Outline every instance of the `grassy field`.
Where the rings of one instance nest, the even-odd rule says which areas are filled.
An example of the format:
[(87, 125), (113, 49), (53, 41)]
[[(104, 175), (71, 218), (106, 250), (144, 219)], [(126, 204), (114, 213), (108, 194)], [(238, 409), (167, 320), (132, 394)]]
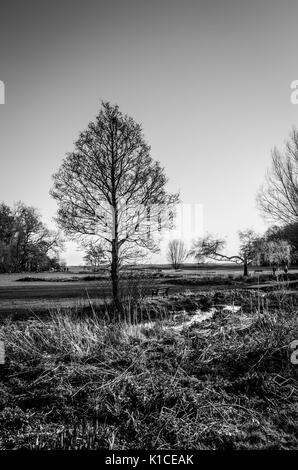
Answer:
[[(104, 302), (111, 297), (111, 290), (107, 271), (95, 274), (82, 271), (82, 267), (76, 267), (65, 273), (26, 273), (0, 274), (0, 316), (6, 314), (28, 312), (38, 312), (63, 307), (79, 308), (89, 305), (91, 299), (95, 306)], [(140, 290), (150, 296), (152, 288), (158, 286), (169, 287), (171, 293), (179, 292), (189, 289), (200, 291), (208, 289), (242, 288), (244, 285), (258, 281), (258, 277), (252, 268), (250, 278), (244, 282), (240, 266), (226, 266), (208, 265), (198, 270), (197, 266), (186, 266), (183, 270), (175, 271), (169, 268), (165, 269), (160, 269), (156, 266), (138, 271), (128, 269), (122, 288), (123, 292), (130, 292), (134, 290)], [(272, 278), (270, 268), (264, 268), (260, 276), (260, 281)], [(289, 275), (298, 278), (298, 269), (291, 269)], [(134, 276), (138, 276), (137, 283)]]
[[(110, 311), (91, 309), (56, 311), (48, 318), (4, 322), (0, 329), (0, 338), (6, 342), (6, 364), (0, 368), (0, 449), (128, 449), (135, 448), (158, 449), (297, 449), (298, 426), (297, 385), (297, 367), (290, 362), (289, 344), (298, 337), (296, 297), (283, 296), (281, 292), (273, 292), (260, 299), (255, 292), (227, 290), (177, 294), (164, 299), (141, 299), (134, 303), (125, 302), (124, 307), (125, 316), (120, 319)], [(242, 313), (223, 313), (221, 304), (233, 304), (242, 306)]]

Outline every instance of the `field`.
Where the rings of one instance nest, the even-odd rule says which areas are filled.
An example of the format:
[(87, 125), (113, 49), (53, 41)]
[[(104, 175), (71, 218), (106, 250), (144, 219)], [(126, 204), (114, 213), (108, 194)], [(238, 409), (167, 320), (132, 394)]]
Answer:
[[(297, 449), (298, 427), (298, 377), (291, 344), (298, 339), (297, 308), (297, 269), (290, 272), (293, 284), (276, 284), (265, 270), (261, 273), (266, 290), (255, 289), (258, 278), (253, 276), (248, 282), (243, 279), (239, 270), (207, 270), (194, 276), (194, 270), (160, 271), (155, 268), (151, 273), (128, 274), (123, 282), (124, 294), (122, 316), (118, 315), (109, 304), (110, 289), (103, 273), (97, 275), (101, 279), (90, 281), (90, 274), (66, 273), (45, 273), (32, 275), (36, 279), (23, 280), (28, 274), (1, 275), (0, 304), (1, 311), (0, 338), (5, 343), (6, 363), (0, 366), (0, 449), (165, 449), (229, 450), (234, 449)], [(170, 286), (170, 297), (151, 297), (150, 292), (154, 285)]]
[[(95, 305), (101, 304), (111, 297), (110, 285), (107, 273), (94, 273), (82, 272), (82, 268), (73, 266), (68, 273), (53, 272), (24, 274), (20, 273), (15, 274), (0, 274), (0, 314), (47, 311), (51, 308), (89, 306), (90, 298)], [(205, 267), (187, 266), (177, 272), (169, 268), (163, 269), (157, 266), (152, 266), (148, 269), (143, 269), (141, 278), (138, 282), (138, 286), (149, 295), (154, 286), (169, 287), (171, 293), (180, 292), (190, 288), (195, 291), (217, 288), (218, 289), (243, 287), (241, 266), (228, 266), (208, 265)], [(135, 283), (131, 275), (135, 271), (129, 271), (127, 280), (123, 282), (123, 291), (131, 291), (135, 289)], [(265, 276), (270, 277), (271, 270), (265, 267), (260, 274), (260, 279)], [(250, 280), (257, 284), (258, 278), (252, 267)], [(290, 269), (290, 275), (298, 275), (298, 269)], [(31, 282), (21, 280), (30, 277)], [(88, 280), (93, 277), (99, 278), (95, 280)]]

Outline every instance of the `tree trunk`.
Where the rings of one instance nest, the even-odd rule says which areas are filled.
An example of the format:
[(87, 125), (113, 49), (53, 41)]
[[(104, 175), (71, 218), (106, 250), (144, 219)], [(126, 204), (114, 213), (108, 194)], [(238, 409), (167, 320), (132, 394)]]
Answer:
[(112, 240), (112, 254), (111, 273), (112, 287), (112, 291), (113, 301), (116, 308), (119, 312), (121, 309), (121, 305), (119, 289), (119, 265), (118, 248), (118, 244), (116, 239)]
[(113, 302), (115, 307), (118, 312), (121, 312), (122, 308), (120, 299), (119, 286), (119, 257), (118, 234), (118, 214), (117, 195), (116, 172), (116, 164), (117, 150), (114, 144), (114, 132), (117, 136), (117, 120), (113, 117), (113, 123), (111, 131), (111, 142), (112, 146), (111, 150), (112, 154), (111, 180), (112, 188), (112, 195), (111, 195), (113, 215), (112, 238), (112, 255), (111, 272), (112, 288)]
[(244, 261), (244, 265), (243, 267), (244, 271), (243, 269), (243, 274), (244, 276), (248, 276), (248, 266), (247, 261)]

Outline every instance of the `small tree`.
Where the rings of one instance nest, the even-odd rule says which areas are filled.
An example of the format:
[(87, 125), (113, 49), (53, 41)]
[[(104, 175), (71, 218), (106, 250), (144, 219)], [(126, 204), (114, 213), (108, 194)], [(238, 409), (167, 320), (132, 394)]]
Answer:
[(264, 263), (268, 263), (272, 266), (273, 264), (277, 266), (282, 264), (285, 265), (289, 265), (291, 261), (292, 256), (293, 248), (290, 243), (286, 240), (264, 240), (263, 245)]
[(298, 222), (286, 225), (281, 227), (276, 225), (269, 228), (265, 233), (265, 237), (267, 241), (272, 241), (276, 242), (285, 241), (289, 244), (291, 251), (291, 263), (296, 262), (298, 258)]
[(61, 258), (59, 265), (60, 271), (67, 271), (67, 264), (66, 260), (62, 259)]
[(186, 259), (188, 255), (186, 247), (183, 241), (175, 239), (176, 240), (171, 240), (168, 245), (167, 256), (168, 261), (169, 261), (174, 269), (179, 269), (180, 267)]
[(104, 251), (101, 245), (99, 244), (95, 244), (91, 242), (89, 242), (86, 247), (86, 253), (83, 259), (84, 259), (85, 263), (89, 265), (93, 268), (94, 271), (97, 271), (100, 265), (106, 259)]
[(102, 108), (96, 118), (80, 136), (75, 145), (75, 150), (65, 157), (59, 170), (54, 176), (54, 186), (51, 193), (58, 203), (59, 208), (57, 219), (59, 224), (71, 238), (85, 240), (100, 241), (109, 259), (111, 270), (112, 292), (115, 305), (117, 309), (121, 308), (119, 289), (119, 268), (126, 259), (131, 259), (136, 250), (143, 249), (154, 251), (158, 249), (156, 237), (162, 230), (170, 226), (175, 204), (178, 200), (178, 194), (170, 194), (166, 192), (167, 179), (164, 170), (159, 163), (151, 159), (149, 146), (145, 141), (141, 127), (132, 118), (122, 114), (117, 106), (113, 106), (108, 103), (103, 103)]
[(229, 256), (222, 253), (226, 245), (226, 241), (215, 237), (209, 234), (207, 236), (194, 241), (191, 249), (189, 253), (190, 255), (195, 257), (195, 259), (200, 260), (207, 258), (219, 261), (229, 261), (244, 265), (243, 266), (243, 275), (248, 276), (248, 266), (256, 259), (259, 248), (258, 237), (252, 230), (239, 231), (240, 244), (239, 253), (236, 255)]

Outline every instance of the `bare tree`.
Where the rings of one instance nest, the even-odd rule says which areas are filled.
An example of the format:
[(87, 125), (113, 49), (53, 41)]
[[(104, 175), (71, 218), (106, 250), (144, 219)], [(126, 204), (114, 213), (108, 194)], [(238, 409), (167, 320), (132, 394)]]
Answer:
[(284, 152), (280, 152), (276, 147), (272, 152), (272, 169), (267, 173), (265, 185), (261, 188), (257, 197), (257, 202), (260, 209), (267, 218), (281, 224), (297, 223), (298, 219), (298, 130), (293, 127), (288, 140)]
[(168, 261), (169, 261), (174, 269), (179, 269), (179, 268), (187, 258), (188, 254), (186, 247), (183, 241), (181, 240), (174, 239), (174, 240), (169, 241), (168, 245), (167, 256)]
[(159, 163), (151, 158), (149, 145), (145, 142), (141, 127), (132, 118), (122, 114), (117, 106), (104, 102), (101, 109), (94, 122), (90, 123), (86, 131), (81, 133), (74, 150), (65, 157), (59, 170), (54, 176), (54, 186), (51, 193), (58, 203), (59, 207), (57, 221), (69, 236), (75, 239), (90, 238), (96, 242), (100, 240), (109, 257), (114, 304), (121, 309), (119, 294), (119, 267), (125, 260), (133, 258), (135, 250), (146, 249), (153, 251), (158, 249), (157, 237), (162, 229), (169, 227), (174, 216), (174, 207), (179, 198), (177, 194), (168, 194), (165, 189), (167, 181), (164, 170)]
[(259, 237), (251, 230), (246, 230), (244, 231), (239, 231), (240, 244), (239, 253), (235, 255), (229, 256), (223, 253), (226, 243), (224, 240), (214, 237), (210, 234), (203, 238), (194, 241), (191, 249), (189, 255), (194, 257), (197, 260), (208, 259), (213, 259), (219, 261), (228, 261), (243, 265), (243, 275), (248, 276), (248, 267), (257, 257), (259, 246)]
[(89, 242), (86, 246), (86, 253), (83, 259), (88, 264), (92, 267), (94, 271), (97, 271), (100, 264), (102, 264), (105, 259), (105, 254), (103, 248), (100, 243), (94, 244), (96, 243)]
[(205, 236), (193, 241), (192, 246), (188, 254), (190, 256), (195, 258), (198, 263), (204, 263), (208, 258), (212, 258), (213, 255), (217, 253), (218, 255), (223, 250), (226, 244), (225, 240), (215, 237), (210, 234), (208, 234)]

